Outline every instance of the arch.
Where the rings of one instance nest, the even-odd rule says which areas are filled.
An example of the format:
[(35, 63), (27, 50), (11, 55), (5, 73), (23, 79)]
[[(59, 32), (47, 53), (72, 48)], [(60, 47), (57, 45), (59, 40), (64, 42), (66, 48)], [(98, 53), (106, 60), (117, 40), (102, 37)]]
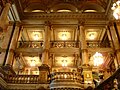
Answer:
[(38, 10), (38, 12), (45, 12), (45, 8), (41, 5), (38, 3), (33, 3), (35, 4), (30, 4), (26, 9), (25, 7), (24, 12), (34, 12), (34, 10)]
[(51, 8), (51, 11), (56, 12), (60, 10), (67, 10), (72, 12), (76, 12), (77, 10), (77, 9), (74, 5), (66, 3), (61, 3), (59, 4), (58, 4)]
[(92, 10), (98, 12), (105, 12), (104, 8), (99, 5), (95, 3), (92, 3), (88, 2), (84, 4), (83, 3), (81, 10), (83, 10), (83, 12), (86, 10)]

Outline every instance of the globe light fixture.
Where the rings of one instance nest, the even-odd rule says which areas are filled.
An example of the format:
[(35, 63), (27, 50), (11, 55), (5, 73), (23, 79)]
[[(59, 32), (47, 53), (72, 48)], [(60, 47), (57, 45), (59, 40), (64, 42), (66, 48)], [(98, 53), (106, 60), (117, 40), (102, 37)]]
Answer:
[(113, 11), (113, 16), (114, 16), (116, 20), (120, 19), (120, 0), (119, 0), (114, 3), (113, 4), (112, 8), (111, 8)]
[(94, 60), (93, 58), (94, 66), (98, 66), (102, 64), (104, 60), (103, 59), (103, 55), (100, 53), (96, 52), (93, 56)]

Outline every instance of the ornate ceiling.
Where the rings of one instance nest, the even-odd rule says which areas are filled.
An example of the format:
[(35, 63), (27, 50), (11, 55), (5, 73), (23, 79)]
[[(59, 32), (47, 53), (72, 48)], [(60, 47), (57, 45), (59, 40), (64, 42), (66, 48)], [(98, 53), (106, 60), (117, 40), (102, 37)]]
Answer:
[(15, 0), (16, 4), (18, 4), (21, 11), (22, 12), (29, 12), (35, 10), (42, 10), (46, 12), (50, 10), (56, 11), (60, 9), (69, 9), (74, 12), (77, 10), (79, 11), (89, 9), (94, 9), (98, 11), (106, 11), (106, 10), (108, 6), (108, 3), (112, 0)]

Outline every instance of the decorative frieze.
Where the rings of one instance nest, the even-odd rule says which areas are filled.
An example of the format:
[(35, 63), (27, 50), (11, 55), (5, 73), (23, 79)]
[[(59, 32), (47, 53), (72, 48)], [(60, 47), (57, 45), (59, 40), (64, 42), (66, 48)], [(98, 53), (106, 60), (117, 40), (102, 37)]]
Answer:
[(103, 20), (101, 19), (106, 20), (106, 16), (104, 14), (100, 13), (101, 14), (95, 13), (97, 14), (93, 13), (95, 14), (90, 13), (92, 14), (82, 13), (83, 14), (79, 13), (46, 13), (48, 14), (44, 13), (33, 13), (35, 14), (31, 13), (25, 13), (25, 15), (23, 17), (24, 20), (25, 18), (28, 19), (94, 19)]

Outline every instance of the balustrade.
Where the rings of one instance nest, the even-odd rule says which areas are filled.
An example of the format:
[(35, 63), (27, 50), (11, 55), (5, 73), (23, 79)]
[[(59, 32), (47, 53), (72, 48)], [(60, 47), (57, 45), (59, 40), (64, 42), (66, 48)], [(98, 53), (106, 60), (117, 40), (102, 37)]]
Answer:
[(56, 42), (51, 42), (51, 48), (57, 47), (58, 48), (68, 47), (67, 48), (73, 47), (78, 48), (80, 47), (80, 42), (68, 41), (58, 41)]
[(57, 90), (61, 89), (59, 90), (66, 89), (64, 90), (71, 89), (69, 90), (73, 89), (78, 90), (83, 90), (84, 86), (83, 83), (83, 79), (80, 73), (74, 72), (56, 72), (51, 74), (51, 78), (50, 89), (53, 90)]
[(112, 75), (108, 78), (99, 84), (95, 89), (96, 90), (119, 90), (120, 88), (120, 67), (117, 71), (116, 69), (116, 72), (112, 73), (114, 74)]
[(76, 81), (74, 82), (80, 82), (78, 83), (82, 82), (82, 77), (79, 73), (69, 72), (54, 72), (56, 73), (52, 73), (51, 76), (51, 80), (53, 81), (57, 81), (61, 80), (64, 81), (74, 81), (72, 82)]
[(39, 48), (43, 46), (43, 42), (41, 41), (19, 41), (17, 45), (17, 48)]
[(26, 83), (30, 84), (32, 83), (33, 84), (38, 83), (38, 80), (39, 76), (37, 75), (8, 75), (6, 79), (7, 82), (10, 83), (23, 83), (21, 84), (25, 83), (28, 84)]
[[(51, 48), (57, 47), (58, 48), (68, 47), (67, 48), (73, 47), (76, 48), (80, 48), (80, 42), (68, 41), (57, 41), (55, 42), (51, 42)], [(19, 41), (17, 45), (17, 48), (39, 48), (43, 46), (43, 42), (41, 41)], [(112, 42), (106, 43), (102, 43), (99, 41), (87, 41), (87, 47), (90, 48), (104, 48), (109, 47), (107, 48), (111, 47), (110, 44)]]
[(4, 78), (6, 74), (2, 68), (0, 66), (0, 77), (4, 79)]
[(99, 41), (87, 41), (87, 47), (90, 48), (105, 48), (109, 47), (108, 48), (112, 46), (110, 46), (110, 42), (108, 43), (102, 43)]

